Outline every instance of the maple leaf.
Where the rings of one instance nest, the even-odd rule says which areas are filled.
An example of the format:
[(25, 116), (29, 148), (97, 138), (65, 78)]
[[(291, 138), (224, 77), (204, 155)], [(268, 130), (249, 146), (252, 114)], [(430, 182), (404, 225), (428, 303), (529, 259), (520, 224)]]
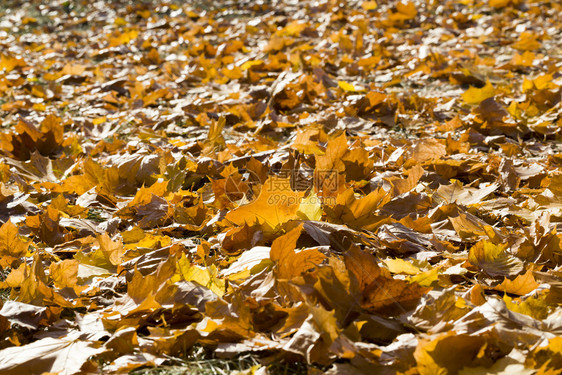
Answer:
[(348, 144), (345, 132), (338, 137), (334, 139), (329, 141), (324, 155), (316, 156), (316, 168), (320, 170), (330, 170), (334, 169), (340, 172), (344, 170), (344, 166), (341, 159), (348, 151)]
[(486, 273), (491, 276), (513, 276), (519, 274), (523, 269), (523, 264), (519, 259), (506, 252), (506, 245), (497, 245), (488, 241), (484, 240), (479, 242), (470, 249), (469, 256), (469, 261), (474, 265), (478, 266)]
[(125, 250), (121, 240), (113, 241), (106, 232), (96, 237), (97, 245), (95, 249), (91, 249), (87, 252), (78, 252), (75, 257), (81, 264), (87, 264), (108, 270), (112, 270), (122, 262)]
[(419, 343), (414, 353), (417, 364), (417, 368), (420, 374), (447, 374), (456, 372), (464, 367), (470, 367), (480, 361), (486, 361), (486, 358), (481, 358), (480, 353), (481, 348), (486, 344), (486, 340), (481, 336), (473, 336), (465, 334), (461, 334), (451, 331), (451, 332), (441, 335), (431, 340), (424, 340)]
[(18, 233), (19, 231), (17, 227), (9, 220), (0, 227), (0, 264), (4, 267), (10, 264), (14, 260), (23, 256), (27, 253), (30, 243), (21, 239)]
[(353, 228), (374, 229), (389, 219), (375, 215), (375, 209), (390, 201), (391, 197), (389, 193), (382, 188), (373, 191), (364, 197), (356, 198), (353, 189), (349, 188), (337, 196), (334, 207), (324, 207), (330, 221), (337, 223), (344, 223)]
[(492, 84), (488, 81), (486, 81), (486, 85), (481, 88), (472, 87), (467, 90), (462, 96), (464, 100), (467, 104), (478, 104), (486, 99), (495, 96), (495, 90)]
[(263, 185), (261, 192), (258, 198), (248, 204), (240, 206), (231, 211), (226, 214), (225, 219), (234, 224), (239, 225), (245, 224), (250, 225), (258, 224), (262, 227), (264, 231), (271, 231), (275, 230), (282, 224), (293, 219), (299, 219), (297, 214), (304, 192), (296, 192), (291, 189), (290, 180), (276, 177), (270, 177)]
[(506, 292), (507, 293), (519, 295), (525, 295), (531, 292), (537, 288), (540, 284), (536, 282), (531, 270), (528, 270), (524, 275), (518, 275), (515, 279), (511, 280), (506, 278), (503, 282), (495, 287), (495, 289)]
[(421, 287), (416, 283), (410, 284), (402, 280), (392, 278), (389, 273), (378, 265), (375, 258), (371, 255), (354, 247), (352, 247), (345, 255), (344, 259), (347, 267), (350, 273), (353, 277), (362, 296), (361, 306), (368, 310), (372, 311), (403, 312), (415, 305), (419, 299), (428, 289)]
[(289, 280), (316, 266), (322, 262), (325, 256), (316, 249), (305, 249), (297, 252), (296, 247), (297, 241), (301, 234), (302, 228), (302, 224), (286, 234), (277, 238), (272, 245), (270, 253), (270, 259), (276, 263), (277, 271), (277, 277), (281, 279), (285, 279)]
[(51, 263), (49, 271), (49, 274), (57, 288), (72, 287), (76, 285), (78, 280), (78, 276), (79, 264), (78, 260), (67, 259), (62, 261), (59, 263)]
[[(326, 373), (555, 373), (561, 366), (559, 339), (562, 290), (558, 271), (562, 261), (557, 223), (562, 215), (561, 92), (558, 2), (509, 0), (418, 2), (406, 0), (389, 3), (362, 0), (354, 4), (262, 3), (241, 10), (229, 2), (212, 6), (157, 0), (150, 6), (143, 2), (103, 2), (103, 13), (95, 2), (50, 4), (38, 14), (33, 2), (4, 2), (0, 23), (10, 33), (0, 33), (7, 48), (0, 56), (1, 127), (0, 138), (0, 274), (0, 328), (4, 339), (0, 353), (0, 373), (126, 373), (143, 366), (158, 366), (189, 353), (214, 358), (212, 366), (230, 363), (217, 358), (246, 352), (255, 361), (268, 357), (271, 369), (284, 361), (331, 366)], [(83, 24), (93, 20), (86, 39)]]

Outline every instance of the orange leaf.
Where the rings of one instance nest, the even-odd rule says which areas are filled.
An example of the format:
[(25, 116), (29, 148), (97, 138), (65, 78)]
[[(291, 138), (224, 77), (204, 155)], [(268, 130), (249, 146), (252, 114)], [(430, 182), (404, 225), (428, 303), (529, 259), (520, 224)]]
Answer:
[(507, 278), (500, 284), (493, 288), (507, 293), (521, 295), (525, 295), (531, 292), (537, 288), (540, 284), (535, 281), (532, 270), (528, 270), (525, 274), (519, 275), (513, 280)]
[(68, 259), (57, 263), (52, 263), (49, 268), (49, 275), (53, 280), (56, 287), (61, 289), (65, 287), (71, 287), (77, 285), (77, 279), (79, 263), (78, 260), (72, 259)]
[(298, 218), (297, 212), (299, 208), (304, 192), (296, 192), (291, 189), (291, 185), (290, 178), (280, 178), (272, 176), (263, 184), (261, 192), (258, 198), (249, 204), (241, 206), (227, 213), (225, 218), (232, 223), (238, 225), (242, 225), (245, 223), (249, 225), (258, 224), (262, 226), (264, 230), (271, 231), (287, 221)]
[(321, 263), (325, 256), (316, 249), (306, 249), (299, 252), (295, 251), (296, 244), (301, 234), (303, 225), (301, 224), (286, 234), (276, 239), (271, 246), (270, 259), (277, 263), (277, 275), (279, 279), (290, 279), (297, 276)]
[[(18, 233), (18, 228), (9, 220), (3, 224), (0, 228), (0, 259), (6, 256), (13, 258), (19, 258), (26, 255), (30, 243), (19, 238)], [(4, 263), (3, 259), (0, 263)]]

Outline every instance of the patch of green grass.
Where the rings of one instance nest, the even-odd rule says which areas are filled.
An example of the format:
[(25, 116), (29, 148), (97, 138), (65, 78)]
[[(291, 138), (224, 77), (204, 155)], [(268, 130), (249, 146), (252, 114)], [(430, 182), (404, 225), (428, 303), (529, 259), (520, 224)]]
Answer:
[[(163, 366), (133, 371), (131, 375), (172, 375), (195, 374), (208, 375), (231, 374), (235, 372), (243, 372), (247, 371), (251, 375), (251, 367), (256, 366), (255, 371), (261, 367), (259, 364), (249, 366), (245, 365), (241, 366), (231, 360), (223, 360), (213, 359), (211, 360), (205, 360), (194, 362), (188, 362), (184, 365), (178, 366)], [(265, 366), (269, 375), (305, 375), (309, 373), (309, 366), (303, 363), (294, 363), (280, 362)]]
[(309, 374), (311, 369), (316, 370), (321, 373), (327, 370), (327, 368), (309, 365), (303, 362), (285, 361), (284, 360), (276, 361), (268, 365), (261, 365), (259, 357), (253, 354), (245, 353), (231, 359), (214, 358), (212, 352), (200, 346), (196, 346), (191, 353), (186, 359), (177, 359), (175, 365), (167, 365), (150, 368), (145, 368), (132, 371), (130, 375), (178, 375), (187, 374), (218, 375), (249, 371), (253, 366), (255, 370), (263, 366), (267, 369), (267, 373), (273, 375), (302, 375)]
[[(0, 301), (4, 301), (8, 300), (11, 292), (11, 288), (0, 288)], [(1, 269), (0, 272), (0, 281), (5, 281), (7, 276), (10, 272), (10, 269)]]
[(107, 220), (103, 217), (103, 210), (96, 208), (90, 208), (87, 214), (87, 219), (97, 222), (103, 222)]
[(0, 289), (0, 300), (4, 301), (8, 300), (10, 295), (11, 289), (9, 288), (2, 288), (4, 289)]
[(196, 347), (190, 356), (184, 360), (177, 359), (177, 362), (182, 364), (155, 367), (142, 369), (131, 372), (132, 375), (169, 375), (192, 374), (212, 375), (223, 374), (229, 374), (236, 371), (243, 371), (251, 369), (254, 366), (258, 366), (259, 362), (255, 357), (247, 354), (231, 359), (218, 359), (210, 357), (210, 353), (202, 347)]

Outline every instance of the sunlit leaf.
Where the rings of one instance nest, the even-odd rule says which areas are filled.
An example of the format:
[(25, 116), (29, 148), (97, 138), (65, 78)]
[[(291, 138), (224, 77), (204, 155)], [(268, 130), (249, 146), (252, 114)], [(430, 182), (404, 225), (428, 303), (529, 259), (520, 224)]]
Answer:
[(5, 374), (38, 373), (57, 373), (74, 374), (79, 373), (88, 368), (92, 370), (96, 368), (94, 364), (89, 362), (90, 357), (101, 354), (107, 350), (95, 342), (84, 339), (79, 332), (76, 332), (60, 338), (47, 337), (29, 344), (19, 347), (12, 347), (0, 351), (0, 371)]
[(289, 220), (298, 218), (297, 212), (298, 212), (304, 193), (291, 190), (290, 180), (276, 177), (270, 177), (263, 185), (261, 192), (258, 198), (250, 203), (239, 207), (227, 213), (226, 219), (234, 224), (241, 225), (245, 223), (251, 225), (257, 223), (263, 226), (265, 230), (271, 230), (276, 228)]
[(490, 276), (511, 276), (519, 274), (523, 269), (522, 261), (510, 254), (506, 252), (506, 246), (502, 245), (498, 245), (488, 241), (484, 240), (479, 242), (470, 249), (469, 258), (470, 263), (477, 266)]
[(484, 100), (488, 98), (492, 97), (496, 94), (496, 90), (490, 82), (491, 81), (486, 81), (486, 85), (481, 88), (471, 87), (461, 95), (467, 104), (478, 104)]

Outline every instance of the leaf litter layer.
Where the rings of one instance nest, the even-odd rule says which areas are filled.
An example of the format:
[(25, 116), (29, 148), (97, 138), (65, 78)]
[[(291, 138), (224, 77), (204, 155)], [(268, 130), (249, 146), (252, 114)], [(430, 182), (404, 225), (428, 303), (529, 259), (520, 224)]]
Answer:
[(2, 299), (0, 307), (0, 371), (4, 374), (37, 373), (122, 373), (148, 366), (182, 363), (198, 347), (218, 358), (233, 358), (244, 352), (261, 361), (246, 372), (265, 373), (283, 362), (310, 365), (309, 372), (346, 373), (555, 373), (561, 368), (562, 296), (561, 280), (562, 160), (560, 149), (562, 122), (562, 9), (558, 1), (511, 0), (415, 1), (408, 2), (382, 1), (225, 2), (219, 3), (65, 1), (7, 2), (0, 8), (0, 222), (0, 256)]

